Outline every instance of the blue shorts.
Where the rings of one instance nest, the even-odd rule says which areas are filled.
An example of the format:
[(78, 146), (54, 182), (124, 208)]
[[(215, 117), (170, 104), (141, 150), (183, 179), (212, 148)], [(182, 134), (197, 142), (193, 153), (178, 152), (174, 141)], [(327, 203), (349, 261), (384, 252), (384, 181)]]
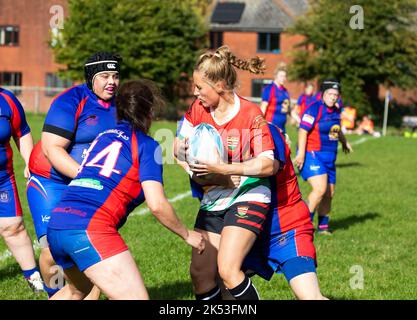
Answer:
[(5, 217), (17, 217), (22, 216), (22, 210), (19, 198), (16, 184), (13, 172), (11, 175), (1, 175), (0, 182), (0, 218)]
[(327, 174), (329, 184), (336, 184), (336, 168), (335, 164), (337, 155), (337, 153), (333, 152), (319, 152), (313, 151), (306, 153), (305, 161), (300, 174), (305, 181), (314, 176), (325, 174)]
[(64, 269), (68, 269), (76, 265), (81, 272), (89, 267), (107, 258), (128, 250), (127, 246), (116, 229), (111, 232), (97, 232), (85, 230), (63, 230), (48, 228), (47, 237), (51, 253), (56, 263)]
[(261, 237), (257, 239), (251, 250), (244, 260), (242, 267), (243, 270), (251, 270), (256, 274), (269, 281), (272, 277), (274, 273), (283, 273), (288, 282), (293, 278), (299, 275), (310, 272), (316, 272), (316, 251), (313, 243), (314, 233), (314, 228), (309, 224), (272, 237), (265, 237), (261, 233)]
[(27, 186), (27, 198), (38, 240), (43, 236), (47, 234), (47, 228), (50, 218), (52, 210), (54, 209), (60, 200), (63, 192), (67, 186), (67, 185), (38, 175), (32, 174)]

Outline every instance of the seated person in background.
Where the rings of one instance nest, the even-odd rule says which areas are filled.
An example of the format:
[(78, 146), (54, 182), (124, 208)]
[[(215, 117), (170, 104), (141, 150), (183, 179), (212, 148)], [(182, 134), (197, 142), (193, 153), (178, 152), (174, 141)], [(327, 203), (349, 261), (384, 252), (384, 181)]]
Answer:
[(356, 130), (355, 129), (355, 133), (360, 135), (367, 134), (368, 134), (379, 137), (380, 135), (380, 133), (375, 131), (374, 128), (374, 123), (371, 119), (369, 115), (364, 115), (366, 116), (363, 116), (362, 120), (359, 124)]
[(348, 106), (347, 106), (342, 109), (341, 118), (341, 125), (343, 133), (351, 133), (355, 126), (356, 114), (356, 109), (352, 107)]

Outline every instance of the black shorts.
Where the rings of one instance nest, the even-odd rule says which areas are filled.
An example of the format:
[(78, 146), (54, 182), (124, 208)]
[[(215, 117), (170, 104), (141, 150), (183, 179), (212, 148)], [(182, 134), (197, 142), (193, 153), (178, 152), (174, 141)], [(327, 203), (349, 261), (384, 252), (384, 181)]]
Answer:
[(258, 235), (262, 230), (265, 219), (269, 209), (269, 204), (257, 202), (239, 202), (222, 211), (206, 211), (200, 209), (194, 226), (195, 228), (215, 233), (220, 234), (225, 226), (237, 226), (252, 231)]

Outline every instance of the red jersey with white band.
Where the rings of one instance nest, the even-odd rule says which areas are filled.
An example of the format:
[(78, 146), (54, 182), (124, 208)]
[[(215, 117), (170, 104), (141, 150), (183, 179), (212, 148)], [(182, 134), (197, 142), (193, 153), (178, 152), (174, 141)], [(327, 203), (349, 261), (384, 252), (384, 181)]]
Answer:
[[(234, 99), (235, 103), (227, 119), (221, 123), (217, 122), (214, 115), (214, 110), (204, 107), (198, 99), (196, 99), (185, 115), (184, 119), (178, 131), (180, 140), (193, 134), (193, 128), (201, 123), (207, 123), (213, 126), (220, 134), (227, 157), (224, 161), (229, 163), (246, 161), (256, 157), (263, 156), (273, 159), (274, 143), (266, 121), (264, 118), (260, 109), (257, 105), (235, 94)], [(265, 203), (270, 203), (270, 191), (268, 179), (264, 178), (256, 178), (242, 177), (239, 188), (231, 189), (219, 186), (210, 186), (204, 188), (204, 194), (201, 204), (201, 209), (209, 211), (216, 211), (223, 210), (238, 202), (253, 201)]]

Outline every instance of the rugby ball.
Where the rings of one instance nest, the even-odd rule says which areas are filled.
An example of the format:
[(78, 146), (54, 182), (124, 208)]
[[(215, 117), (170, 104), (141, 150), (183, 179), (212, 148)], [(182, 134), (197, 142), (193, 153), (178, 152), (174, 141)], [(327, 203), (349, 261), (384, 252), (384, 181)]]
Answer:
[(189, 139), (189, 150), (188, 154), (190, 163), (200, 163), (213, 164), (222, 162), (224, 155), (224, 149), (222, 140), (220, 135), (216, 129), (212, 125), (205, 123), (201, 123), (195, 127), (193, 133)]

